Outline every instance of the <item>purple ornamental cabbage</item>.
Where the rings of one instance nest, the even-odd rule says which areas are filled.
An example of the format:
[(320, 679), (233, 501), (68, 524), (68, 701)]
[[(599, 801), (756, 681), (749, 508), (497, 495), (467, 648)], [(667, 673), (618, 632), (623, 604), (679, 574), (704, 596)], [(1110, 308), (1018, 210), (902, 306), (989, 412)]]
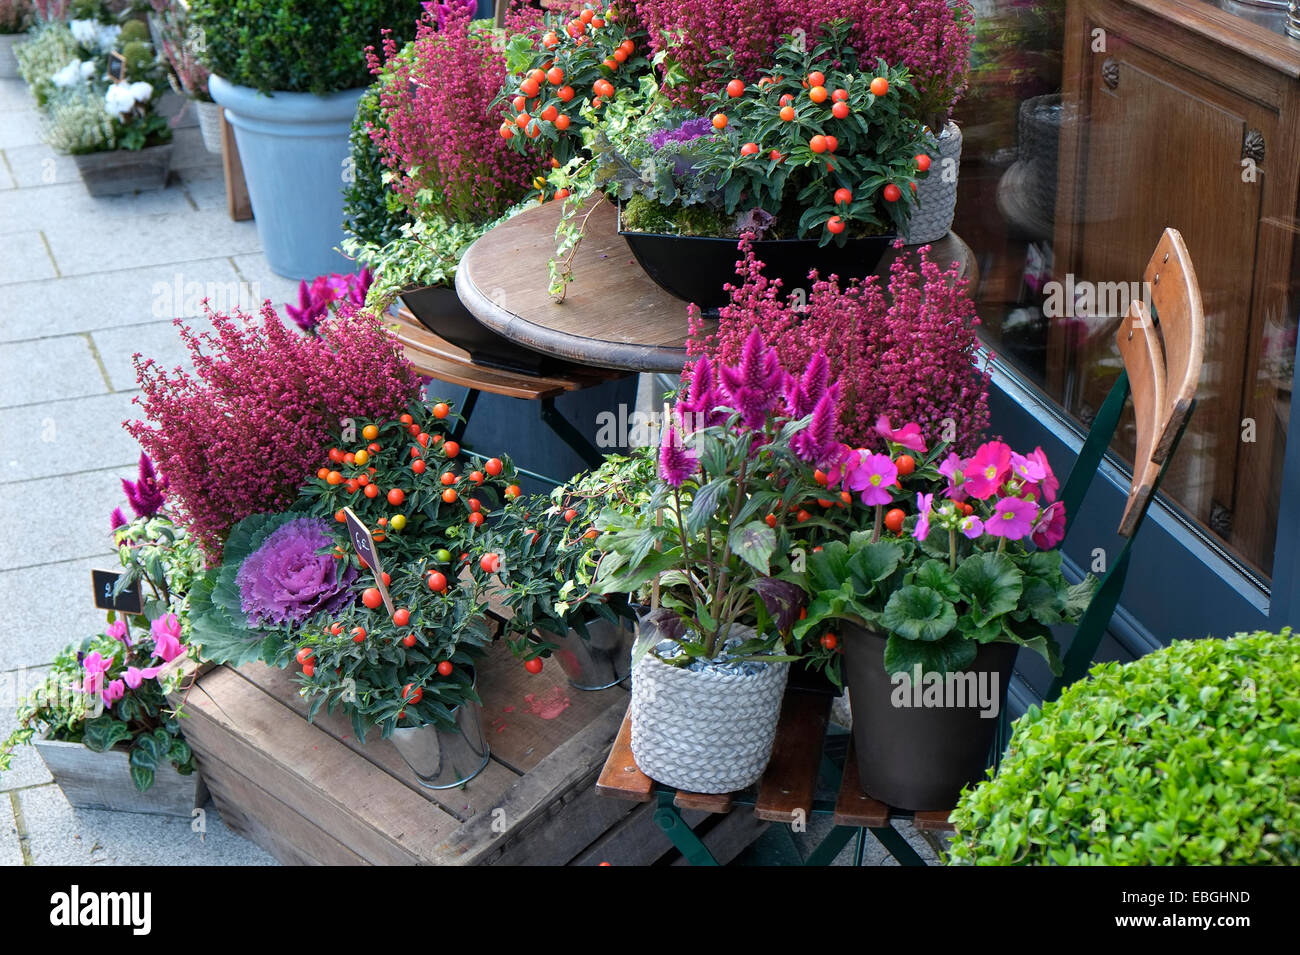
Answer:
[(271, 533), (257, 550), (246, 558), (235, 577), (240, 590), (242, 608), (252, 624), (297, 622), (318, 613), (338, 611), (354, 599), (349, 587), (357, 573), (349, 564), (335, 560), (330, 553), (317, 553), (334, 542), (326, 523), (316, 518), (300, 518), (289, 521)]

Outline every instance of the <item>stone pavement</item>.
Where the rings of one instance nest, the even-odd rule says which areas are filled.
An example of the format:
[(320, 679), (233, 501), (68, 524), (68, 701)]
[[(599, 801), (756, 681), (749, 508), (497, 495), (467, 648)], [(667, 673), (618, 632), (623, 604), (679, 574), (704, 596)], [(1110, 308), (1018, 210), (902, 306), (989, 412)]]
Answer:
[[(140, 450), (120, 424), (134, 413), (135, 380), (130, 356), (137, 351), (173, 366), (184, 356), (171, 318), (202, 313), (197, 300), (244, 297), (244, 304), (296, 300), (296, 284), (273, 275), (262, 258), (254, 222), (232, 222), (227, 215), (220, 158), (205, 152), (191, 111), (182, 112), (177, 122), (172, 179), (164, 191), (96, 200), (87, 194), (70, 158), (57, 155), (40, 141), (37, 113), (21, 80), (0, 80), (0, 525), (0, 604), (7, 620), (0, 632), (0, 738), (12, 731), (17, 697), (35, 685), (59, 649), (103, 628), (103, 614), (91, 607), (87, 574), (91, 567), (116, 567), (107, 518), (113, 507), (125, 504), (118, 479), (131, 475)], [(225, 828), (215, 812), (207, 812), (207, 834), (195, 834), (187, 820), (137, 814), (72, 810), (33, 749), (25, 748), (0, 780), (0, 864), (269, 864), (274, 859)]]

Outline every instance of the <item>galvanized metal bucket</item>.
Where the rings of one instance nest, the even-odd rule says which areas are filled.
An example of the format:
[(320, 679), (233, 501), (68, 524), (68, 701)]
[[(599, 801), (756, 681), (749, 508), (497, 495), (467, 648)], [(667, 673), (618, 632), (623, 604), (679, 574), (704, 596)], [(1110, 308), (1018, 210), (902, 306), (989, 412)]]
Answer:
[(490, 753), (488, 741), (483, 729), (480, 703), (468, 700), (459, 705), (454, 712), (455, 726), (447, 728), (431, 723), (416, 727), (400, 727), (393, 730), (390, 740), (424, 787), (432, 789), (449, 789), (462, 785), (477, 776), (488, 764)]
[(631, 670), (631, 650), (635, 635), (634, 631), (621, 623), (598, 618), (587, 623), (589, 638), (584, 638), (576, 629), (571, 629), (563, 636), (544, 630), (538, 629), (539, 636), (557, 647), (552, 654), (568, 677), (571, 686), (577, 690), (597, 691), (613, 687), (628, 678)]

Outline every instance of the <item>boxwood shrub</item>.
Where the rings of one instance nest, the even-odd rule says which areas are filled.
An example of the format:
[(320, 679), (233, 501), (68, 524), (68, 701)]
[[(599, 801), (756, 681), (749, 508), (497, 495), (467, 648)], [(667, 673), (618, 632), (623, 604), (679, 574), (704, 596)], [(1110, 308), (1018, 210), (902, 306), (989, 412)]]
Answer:
[(350, 136), (351, 181), (344, 193), (344, 229), (355, 241), (360, 262), (365, 263), (367, 253), (372, 253), (401, 235), (401, 225), (412, 221), (399, 197), (383, 180), (385, 169), (379, 147), (372, 141), (367, 125), (383, 123), (379, 94), (381, 80), (367, 90), (360, 100)]
[(1288, 628), (1279, 633), (1238, 634), (1234, 638), (1181, 641), (1128, 664), (1108, 663), (1093, 668), (1091, 678), (1070, 686), (1056, 702), (1030, 709), (1016, 724), (1010, 747), (996, 775), (964, 793), (952, 818), (958, 830), (949, 861), (958, 864), (1300, 864), (1300, 642)]
[(237, 85), (255, 88), (262, 92), (282, 91), (324, 94), (368, 86), (370, 79), (364, 52), (367, 46), (380, 44), (382, 30), (391, 29), (396, 38), (414, 37), (416, 22), (422, 11), (420, 0), (190, 0), (190, 21), (203, 31), (203, 60), (212, 72)]

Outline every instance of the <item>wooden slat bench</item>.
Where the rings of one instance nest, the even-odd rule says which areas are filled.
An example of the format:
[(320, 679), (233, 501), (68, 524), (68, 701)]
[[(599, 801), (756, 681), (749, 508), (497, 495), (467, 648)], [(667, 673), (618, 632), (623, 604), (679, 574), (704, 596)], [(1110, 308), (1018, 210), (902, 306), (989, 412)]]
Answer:
[[(199, 676), (185, 699), (185, 731), (220, 814), (229, 827), (257, 843), (283, 862), (294, 864), (652, 864), (677, 858), (673, 843), (639, 806), (598, 797), (594, 784), (626, 709), (629, 694), (621, 686), (593, 693), (570, 689), (557, 666), (535, 676), (528, 674), (498, 641), (478, 671), (484, 723), (492, 752), (489, 767), (463, 787), (441, 791), (423, 788), (394, 748), (376, 735), (359, 744), (346, 716), (319, 712), (312, 724), (305, 720), (306, 704), (289, 673), (254, 663), (237, 668), (215, 667)], [(756, 825), (718, 827), (703, 813), (693, 815), (707, 843), (725, 859), (735, 855), (759, 833)], [(546, 720), (534, 704), (552, 697), (569, 700), (558, 715)]]
[(891, 824), (893, 819), (909, 819), (919, 832), (953, 832), (947, 811), (916, 813), (894, 809), (864, 794), (860, 787), (855, 747), (848, 745), (835, 800), (818, 799), (818, 778), (824, 764), (824, 744), (832, 698), (824, 692), (792, 686), (785, 693), (770, 762), (758, 784), (744, 793), (714, 794), (691, 793), (660, 785), (640, 771), (632, 754), (630, 711), (626, 712), (595, 787), (600, 794), (621, 801), (656, 804), (655, 820), (691, 864), (711, 865), (720, 862), (688, 828), (680, 824), (679, 809), (737, 816), (750, 815), (731, 811), (738, 806), (752, 807), (752, 818), (764, 823), (805, 824), (814, 813), (832, 816), (834, 828), (808, 858), (806, 865), (829, 864), (853, 835), (858, 835), (857, 862), (861, 861), (864, 845), (862, 833), (868, 829), (902, 865), (925, 865), (924, 861)]

